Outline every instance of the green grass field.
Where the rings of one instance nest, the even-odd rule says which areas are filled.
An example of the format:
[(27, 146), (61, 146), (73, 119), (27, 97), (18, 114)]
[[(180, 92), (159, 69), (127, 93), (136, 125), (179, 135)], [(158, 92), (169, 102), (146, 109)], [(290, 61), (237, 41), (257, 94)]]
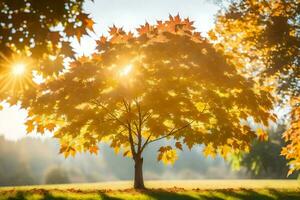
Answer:
[(146, 182), (147, 190), (138, 191), (131, 189), (132, 183), (128, 181), (96, 183), (88, 184), (45, 185), (39, 186), (4, 187), (0, 187), (0, 200), (5, 199), (55, 199), (59, 200), (72, 199), (91, 199), (114, 200), (130, 199), (137, 200), (156, 200), (160, 199), (173, 200), (194, 200), (198, 199), (207, 200), (217, 200), (230, 199), (235, 200), (239, 199), (256, 200), (287, 199), (285, 200), (296, 199), (300, 199), (300, 181), (284, 180), (199, 180), (187, 180), (185, 181), (150, 181)]

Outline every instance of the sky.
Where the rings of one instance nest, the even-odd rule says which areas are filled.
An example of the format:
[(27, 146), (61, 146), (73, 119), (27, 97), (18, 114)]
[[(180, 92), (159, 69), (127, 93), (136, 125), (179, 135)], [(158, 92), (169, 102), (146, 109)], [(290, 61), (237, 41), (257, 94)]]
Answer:
[[(96, 33), (92, 33), (88, 36), (83, 37), (80, 43), (76, 40), (73, 41), (72, 45), (78, 55), (90, 55), (94, 50), (96, 45), (95, 40), (99, 38), (102, 35), (108, 35), (109, 26), (115, 25), (118, 27), (122, 27), (127, 31), (133, 31), (147, 21), (151, 24), (158, 20), (164, 20), (168, 19), (169, 14), (174, 15), (180, 14), (184, 18), (188, 17), (193, 21), (197, 31), (199, 31), (204, 37), (206, 32), (212, 28), (214, 23), (214, 16), (217, 12), (219, 8), (212, 0), (94, 0), (94, 4), (91, 0), (85, 3), (84, 8), (91, 16), (95, 22), (94, 29)], [(26, 110), (20, 110), (18, 106), (9, 107), (4, 103), (4, 109), (0, 113), (0, 135), (4, 135), (6, 139), (13, 140), (17, 140), (26, 137), (39, 137), (35, 134), (27, 135), (24, 123), (26, 120), (27, 114)], [(51, 136), (51, 133), (49, 133), (42, 137), (47, 137)]]

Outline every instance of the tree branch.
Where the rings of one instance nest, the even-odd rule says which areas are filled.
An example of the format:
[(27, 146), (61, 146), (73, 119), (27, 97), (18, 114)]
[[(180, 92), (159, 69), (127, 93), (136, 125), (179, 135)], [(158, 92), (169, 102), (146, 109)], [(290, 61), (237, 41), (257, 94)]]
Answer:
[(137, 156), (136, 155), (135, 146), (134, 148), (135, 143), (132, 136), (131, 126), (129, 122), (128, 124), (129, 128), (129, 140), (132, 153), (133, 157)]
[[(148, 112), (150, 111), (148, 111), (144, 116), (143, 114), (142, 120), (142, 124), (146, 122), (152, 115), (153, 114)], [(147, 117), (145, 119), (144, 117), (147, 115)], [(149, 113), (148, 116), (147, 113)]]
[(138, 110), (138, 125), (136, 125), (138, 137), (138, 153), (141, 153), (142, 143), (142, 138), (141, 131), (142, 123), (141, 108), (139, 102), (136, 100), (134, 100)]
[[(192, 124), (195, 120), (192, 120), (192, 121), (185, 125), (175, 130), (175, 127), (167, 134), (159, 138), (149, 141), (148, 140), (148, 144), (147, 142), (143, 145), (145, 146), (153, 142), (166, 138), (186, 128)], [(200, 113), (203, 113), (206, 109), (207, 105), (206, 103), (203, 109)]]
[(127, 128), (129, 128), (128, 126), (117, 117), (108, 109), (103, 105), (100, 103), (95, 99), (95, 100), (91, 102), (93, 103), (107, 111), (108, 114), (114, 119), (119, 122), (119, 123)]
[(148, 144), (150, 143), (148, 143), (152, 135), (153, 134), (150, 134), (143, 145), (142, 146), (141, 150), (139, 151), (143, 152), (143, 151), (147, 145)]
[(175, 130), (175, 127), (167, 134), (159, 138), (157, 138), (148, 142), (148, 144), (149, 144), (156, 141), (166, 138), (182, 130), (191, 125), (194, 121), (194, 120), (189, 123)]

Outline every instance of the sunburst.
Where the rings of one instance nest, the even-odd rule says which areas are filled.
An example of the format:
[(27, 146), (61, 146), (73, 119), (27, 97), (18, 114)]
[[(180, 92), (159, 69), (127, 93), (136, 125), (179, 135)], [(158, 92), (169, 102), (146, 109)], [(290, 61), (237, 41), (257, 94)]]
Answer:
[(132, 70), (133, 68), (132, 64), (129, 64), (124, 67), (119, 71), (119, 75), (123, 77), (126, 76), (128, 76)]
[(33, 86), (36, 84), (33, 81), (32, 70), (31, 66), (33, 63), (30, 58), (16, 54), (13, 55), (9, 58), (7, 57), (2, 54), (0, 54), (1, 60), (2, 60), (0, 64), (0, 91), (1, 93), (5, 93), (10, 95), (17, 94), (21, 93)]
[(17, 63), (13, 65), (12, 68), (11, 72), (12, 72), (14, 76), (22, 76), (26, 71), (26, 64), (24, 63)]

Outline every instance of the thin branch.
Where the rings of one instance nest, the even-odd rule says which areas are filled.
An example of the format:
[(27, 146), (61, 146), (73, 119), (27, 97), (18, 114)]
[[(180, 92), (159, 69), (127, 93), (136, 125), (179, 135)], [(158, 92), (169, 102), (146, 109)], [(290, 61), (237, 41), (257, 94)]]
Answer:
[[(132, 130), (131, 123), (128, 119), (127, 122), (127, 123), (129, 135), (129, 140), (132, 153), (133, 157), (136, 157), (136, 153), (137, 154), (135, 149), (135, 145), (137, 145), (134, 141), (133, 137), (132, 132), (135, 132)], [(124, 98), (122, 100), (124, 105), (126, 109), (127, 114), (128, 113), (131, 113), (131, 108), (129, 103), (127, 104)]]
[(124, 128), (123, 127), (123, 131), (122, 129), (121, 131), (117, 133), (117, 135), (121, 134), (128, 129)]
[(194, 121), (194, 120), (184, 126), (181, 127), (175, 130), (175, 127), (167, 134), (159, 138), (149, 141), (148, 144), (149, 144), (156, 141), (166, 138), (184, 129), (191, 125)]
[[(146, 122), (152, 115), (152, 113), (147, 114), (149, 115), (146, 114), (149, 112), (149, 111), (144, 115), (143, 114), (142, 120), (142, 124)], [(148, 115), (146, 116), (148, 117), (144, 118), (146, 115)]]
[(102, 108), (107, 111), (108, 114), (114, 119), (119, 122), (119, 123), (127, 128), (130, 128), (128, 126), (117, 117), (112, 113), (110, 113), (112, 112), (108, 110), (110, 109), (108, 109), (103, 105), (100, 103), (95, 99), (95, 100), (91, 102), (94, 103), (98, 106)]
[[(148, 145), (149, 144), (156, 141), (166, 138), (186, 128), (192, 124), (195, 120), (192, 120), (192, 121), (185, 125), (175, 130), (175, 127), (167, 134), (159, 138), (149, 141), (148, 140)], [(206, 109), (207, 105), (206, 103), (203, 109), (200, 113), (203, 113)], [(147, 144), (146, 142), (144, 145), (145, 147)]]
[[(122, 100), (125, 107), (126, 112), (129, 112), (129, 107), (128, 109), (127, 104), (124, 98)], [(128, 104), (128, 106), (129, 106), (129, 105)]]
[(135, 127), (136, 131), (134, 131), (135, 134), (138, 138), (138, 135), (139, 129), (137, 124), (134, 120), (133, 123)]

